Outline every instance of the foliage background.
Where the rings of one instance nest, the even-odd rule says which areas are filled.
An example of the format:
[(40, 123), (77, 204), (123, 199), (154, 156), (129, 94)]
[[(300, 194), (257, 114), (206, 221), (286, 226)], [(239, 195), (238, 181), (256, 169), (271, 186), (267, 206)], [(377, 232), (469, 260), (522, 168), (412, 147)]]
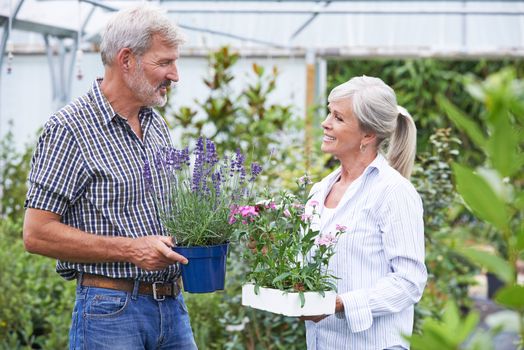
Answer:
[[(423, 198), (425, 206), (427, 257), (430, 281), (417, 310), (417, 330), (429, 318), (440, 319), (448, 299), (455, 298), (463, 311), (472, 306), (466, 292), (477, 269), (454, 251), (453, 247), (460, 241), (492, 241), (495, 236), (493, 229), (477, 220), (465, 211), (453, 188), (450, 163), (455, 160), (475, 166), (484, 162), (481, 150), (471, 142), (465, 133), (454, 128), (435, 101), (437, 93), (445, 96), (468, 115), (479, 121), (486, 116), (481, 102), (473, 100), (464, 88), (464, 84), (474, 78), (482, 79), (504, 67), (513, 66), (519, 79), (524, 76), (524, 62), (520, 60), (446, 60), (424, 59), (396, 60), (353, 60), (328, 62), (329, 89), (355, 75), (379, 76), (397, 91), (398, 101), (412, 113), (419, 129), (418, 156), (413, 181)], [(0, 275), (3, 290), (0, 294), (0, 349), (62, 349), (67, 347), (67, 335), (74, 298), (74, 283), (65, 282), (54, 273), (54, 260), (25, 253), (21, 237), (21, 228), (28, 167), (32, 149), (29, 145), (22, 153), (13, 149), (12, 135), (0, 141)], [(203, 77), (210, 88), (209, 95), (200, 102), (205, 114), (204, 119), (194, 118), (194, 111), (186, 107), (179, 108), (174, 115), (164, 115), (172, 126), (183, 126), (184, 143), (201, 133), (204, 123), (215, 123), (224, 149), (231, 149), (239, 140), (242, 149), (266, 165), (267, 174), (263, 182), (288, 188), (305, 170), (303, 150), (303, 118), (294, 114), (293, 106), (270, 105), (267, 98), (274, 89), (276, 71), (269, 67), (253, 66), (252, 78), (241, 92), (235, 94), (228, 86), (234, 77), (228, 69), (236, 63), (235, 53), (224, 47), (210, 56), (210, 76)], [(246, 271), (240, 257), (240, 247), (235, 247), (229, 257), (226, 291), (212, 294), (186, 296), (199, 349), (305, 349), (304, 326), (296, 320), (240, 307), (240, 283)], [(314, 162), (309, 170), (316, 181), (330, 171), (334, 163), (319, 153), (320, 136), (315, 138)], [(323, 106), (318, 108), (314, 121), (317, 127), (326, 114)], [(317, 136), (322, 131), (316, 127)]]

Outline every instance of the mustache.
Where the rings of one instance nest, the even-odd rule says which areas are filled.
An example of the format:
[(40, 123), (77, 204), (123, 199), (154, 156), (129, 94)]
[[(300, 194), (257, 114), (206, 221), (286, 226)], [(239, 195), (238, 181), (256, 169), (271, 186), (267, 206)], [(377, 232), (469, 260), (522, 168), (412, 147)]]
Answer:
[(173, 81), (170, 80), (166, 80), (164, 81), (160, 84), (159, 85), (157, 88), (157, 90), (158, 90), (165, 87), (165, 88), (169, 88), (171, 86), (171, 82)]

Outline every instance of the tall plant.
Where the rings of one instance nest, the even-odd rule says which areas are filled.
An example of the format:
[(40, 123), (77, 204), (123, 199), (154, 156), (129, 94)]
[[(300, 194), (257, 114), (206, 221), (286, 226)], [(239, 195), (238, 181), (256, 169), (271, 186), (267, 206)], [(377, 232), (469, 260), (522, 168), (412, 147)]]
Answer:
[[(441, 116), (441, 112), (434, 102), (434, 96), (442, 94), (472, 117), (473, 120), (481, 120), (484, 110), (481, 102), (470, 98), (468, 92), (463, 89), (463, 85), (469, 75), (483, 80), (489, 75), (498, 71), (505, 67), (515, 67), (517, 77), (524, 78), (524, 60), (516, 58), (493, 60), (459, 60), (424, 58), (418, 59), (384, 59), (364, 60), (352, 59), (347, 61), (341, 60), (332, 60), (328, 62), (328, 90), (354, 76), (362, 75), (379, 76), (396, 91), (399, 103), (412, 113), (419, 128), (418, 137), (418, 151), (425, 151), (431, 148), (429, 138), (435, 129), (449, 127), (447, 120)], [(464, 152), (460, 155), (462, 159), (479, 163), (481, 159), (477, 147), (462, 133), (463, 148)]]
[(450, 298), (455, 300), (462, 310), (471, 307), (471, 302), (468, 296), (468, 287), (474, 283), (473, 275), (477, 271), (465, 258), (455, 252), (452, 247), (464, 236), (453, 230), (453, 222), (457, 214), (457, 209), (460, 205), (457, 194), (451, 181), (452, 173), (452, 162), (457, 159), (461, 142), (458, 138), (454, 136), (450, 128), (438, 129), (430, 137), (431, 149), (418, 155), (412, 177), (412, 181), (420, 194), (424, 205), (426, 260), (429, 276), (423, 298), (416, 308), (416, 331), (420, 330), (422, 321), (427, 317), (435, 319), (441, 319), (446, 303)]
[[(516, 72), (509, 67), (489, 77), (483, 82), (472, 81), (466, 86), (471, 95), (482, 102), (485, 107), (485, 118), (476, 121), (468, 116), (442, 96), (438, 96), (438, 102), (456, 126), (465, 132), (471, 140), (485, 154), (485, 163), (478, 167), (467, 166), (459, 163), (452, 164), (457, 190), (472, 213), (496, 229), (498, 239), (507, 247), (505, 253), (495, 249), (494, 253), (467, 247), (459, 247), (458, 251), (473, 262), (495, 274), (504, 282), (504, 286), (495, 296), (495, 301), (502, 306), (515, 311), (520, 338), (519, 349), (524, 348), (524, 287), (517, 282), (517, 263), (524, 258), (524, 155), (523, 151), (524, 143), (524, 80), (516, 79)], [(466, 319), (460, 332), (453, 332), (444, 336), (444, 329), (452, 327), (455, 331), (460, 323), (455, 313), (450, 311), (443, 324), (425, 325), (425, 335), (413, 337), (416, 344), (424, 344), (427, 350), (429, 343), (442, 349), (458, 348), (457, 338), (460, 335), (464, 341), (478, 321), (478, 317), (473, 316)]]
[(239, 58), (239, 54), (232, 51), (226, 46), (210, 54), (209, 60), (210, 76), (204, 78), (203, 82), (209, 89), (209, 95), (203, 100), (196, 100), (199, 111), (185, 105), (173, 113), (175, 127), (180, 129), (183, 143), (194, 140), (203, 135), (214, 141), (219, 151), (236, 149), (239, 145), (250, 160), (254, 159), (258, 160), (267, 159), (272, 149), (282, 149), (283, 139), (289, 138), (289, 132), (292, 127), (292, 106), (269, 102), (270, 98), (276, 87), (278, 72), (276, 67), (269, 71), (260, 65), (253, 63), (247, 84), (238, 92), (233, 89), (232, 84), (235, 78), (233, 68)]

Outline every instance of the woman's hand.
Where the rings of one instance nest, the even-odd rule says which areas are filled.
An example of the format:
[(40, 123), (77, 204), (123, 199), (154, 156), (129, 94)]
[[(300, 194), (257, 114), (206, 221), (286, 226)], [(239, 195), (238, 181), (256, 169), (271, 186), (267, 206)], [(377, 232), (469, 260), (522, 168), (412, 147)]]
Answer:
[[(299, 318), (300, 320), (305, 321), (312, 321), (316, 323), (331, 315), (316, 315), (314, 316), (303, 316)], [(335, 313), (338, 312), (343, 312), (344, 310), (344, 305), (341, 298), (337, 295), (336, 299), (335, 308)]]
[(302, 321), (312, 321), (316, 323), (320, 321), (329, 316), (330, 315), (319, 315), (315, 316), (302, 316), (298, 318)]

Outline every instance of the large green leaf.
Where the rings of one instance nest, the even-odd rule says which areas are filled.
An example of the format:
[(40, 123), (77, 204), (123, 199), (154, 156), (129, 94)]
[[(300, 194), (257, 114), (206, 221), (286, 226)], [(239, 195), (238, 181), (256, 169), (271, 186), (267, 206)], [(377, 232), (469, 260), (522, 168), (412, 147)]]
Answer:
[(491, 163), (496, 170), (504, 177), (513, 175), (518, 171), (522, 171), (520, 164), (520, 154), (518, 153), (519, 141), (517, 131), (513, 129), (509, 119), (510, 117), (508, 113), (502, 113), (492, 118), (491, 137), (488, 142), (487, 146), (488, 155)]
[(514, 282), (515, 278), (515, 271), (513, 267), (505, 260), (498, 256), (491, 254), (487, 252), (481, 251), (471, 248), (460, 248), (459, 251), (461, 254), (465, 256), (473, 262), (485, 268), (499, 277), (500, 279), (509, 284)]
[(524, 225), (521, 224), (520, 230), (517, 233), (517, 239), (516, 248), (519, 252), (520, 251), (524, 250)]
[(520, 310), (524, 310), (524, 286), (518, 285), (513, 285), (504, 288), (500, 290), (497, 294), (495, 299), (497, 303), (501, 304), (509, 308)]
[(458, 191), (466, 203), (478, 217), (487, 221), (502, 230), (508, 229), (509, 216), (506, 209), (505, 203), (497, 196), (495, 192), (484, 178), (475, 173), (471, 170), (459, 164), (455, 163), (453, 167)]
[(436, 99), (440, 107), (445, 111), (448, 116), (455, 124), (459, 128), (468, 134), (472, 141), (480, 147), (484, 148), (486, 144), (486, 140), (481, 130), (475, 122), (473, 121), (443, 96), (439, 94)]

